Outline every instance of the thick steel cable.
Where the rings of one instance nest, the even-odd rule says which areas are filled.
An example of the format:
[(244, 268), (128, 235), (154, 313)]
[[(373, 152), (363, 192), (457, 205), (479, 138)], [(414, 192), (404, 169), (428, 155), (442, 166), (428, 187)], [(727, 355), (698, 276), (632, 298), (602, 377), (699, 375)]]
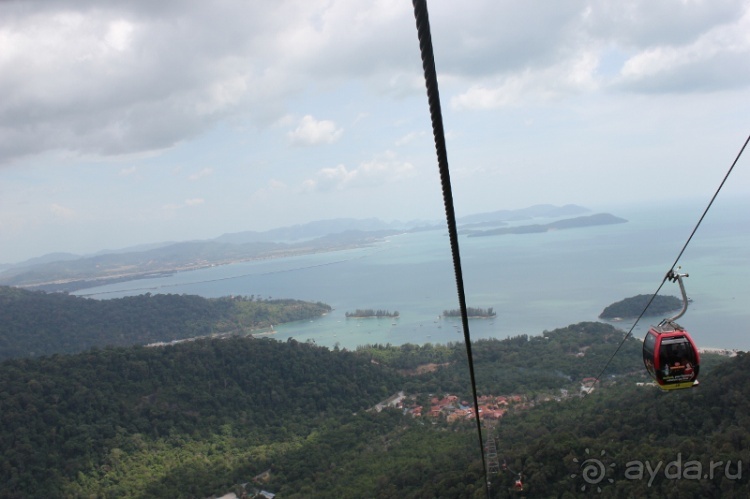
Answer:
[(750, 141), (750, 135), (749, 135), (737, 155), (711, 199), (700, 218), (694, 227), (691, 233), (675, 260), (671, 267), (654, 293), (632, 326), (609, 359), (599, 374), (595, 379), (594, 385), (599, 382), (600, 378), (626, 341), (630, 337), (632, 332), (667, 280), (673, 272), (679, 261), (718, 195), (743, 153)]
[(464, 287), (458, 238), (450, 177), (438, 86), (431, 36), (428, 12), (425, 0), (413, 0), (413, 4), (429, 106), (438, 163), (442, 186), (444, 203), (452, 253), (459, 302), (460, 306), (465, 344), (467, 353), (473, 398), (474, 411), (479, 443), (481, 452), (487, 497), (490, 498), (489, 485), (480, 418), (467, 310)]

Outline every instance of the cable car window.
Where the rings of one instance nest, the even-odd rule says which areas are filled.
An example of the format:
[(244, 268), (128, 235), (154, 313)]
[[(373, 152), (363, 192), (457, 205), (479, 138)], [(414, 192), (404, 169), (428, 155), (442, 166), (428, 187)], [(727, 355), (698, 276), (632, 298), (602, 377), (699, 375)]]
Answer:
[(656, 342), (656, 335), (649, 332), (646, 336), (643, 343), (643, 359), (645, 367), (652, 377), (655, 376), (654, 355), (655, 346)]
[(656, 340), (656, 336), (650, 333), (645, 337), (643, 348), (646, 353), (652, 358), (653, 356)]

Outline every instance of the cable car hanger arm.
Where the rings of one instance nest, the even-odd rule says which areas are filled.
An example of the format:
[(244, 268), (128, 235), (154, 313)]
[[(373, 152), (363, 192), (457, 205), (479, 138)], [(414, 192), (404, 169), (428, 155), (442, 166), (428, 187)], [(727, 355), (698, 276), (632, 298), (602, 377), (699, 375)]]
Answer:
[[(684, 315), (687, 310), (688, 306), (688, 299), (686, 293), (685, 287), (682, 278), (685, 277), (689, 277), (689, 274), (685, 273), (686, 274), (675, 273), (672, 269), (665, 275), (665, 279), (673, 282), (677, 281), (679, 285), (682, 297), (683, 304), (682, 308), (679, 313), (672, 317), (662, 321), (662, 324), (672, 323)], [(680, 267), (677, 267), (678, 271), (679, 271)]]

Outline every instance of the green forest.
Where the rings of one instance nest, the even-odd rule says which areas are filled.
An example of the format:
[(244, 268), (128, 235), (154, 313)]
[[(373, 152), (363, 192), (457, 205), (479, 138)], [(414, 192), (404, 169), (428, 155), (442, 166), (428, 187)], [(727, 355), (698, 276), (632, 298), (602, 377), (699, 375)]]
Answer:
[[(203, 498), (232, 492), (249, 497), (264, 489), (284, 498), (372, 497), (395, 498), (485, 498), (484, 472), (474, 421), (409, 413), (407, 409), (451, 394), (468, 401), (471, 393), (465, 345), (369, 345), (350, 351), (304, 343), (236, 335), (201, 339), (158, 347), (132, 346), (93, 348), (78, 353), (9, 359), (0, 362), (0, 497), (168, 497)], [(497, 425), (483, 424), (484, 435), (495, 438), (498, 461), (523, 474), (524, 492), (513, 491), (515, 475), (504, 470), (490, 476), (491, 497), (579, 497), (583, 491), (606, 497), (747, 497), (750, 456), (750, 357), (740, 352), (733, 358), (703, 354), (700, 387), (668, 394), (651, 385), (642, 363), (640, 341), (628, 337), (592, 393), (584, 396), (582, 387), (596, 376), (626, 333), (606, 323), (584, 322), (530, 336), (472, 343), (478, 396), (515, 396), (518, 400)], [(404, 391), (404, 407), (372, 410), (376, 404)], [(595, 458), (607, 473), (593, 482), (590, 467)], [(114, 314), (107, 326), (120, 331), (127, 314)], [(646, 463), (661, 470), (650, 474), (633, 463)]]
[(107, 300), (97, 300), (60, 293), (50, 293), (0, 286), (0, 360), (10, 358), (80, 352), (95, 347), (142, 345), (158, 342), (167, 342), (211, 335), (232, 334), (246, 334), (276, 324), (319, 317), (332, 309), (327, 304), (285, 299), (266, 299), (251, 297), (229, 297), (208, 299), (193, 295), (161, 294), (150, 294)]
[[(721, 497), (738, 498), (750, 496), (750, 405), (747, 394), (750, 389), (750, 356), (741, 354), (716, 366), (704, 376), (698, 388), (666, 393), (652, 387), (620, 383), (579, 400), (558, 405), (541, 405), (534, 410), (508, 415), (495, 433), (503, 454), (516, 469), (524, 469), (528, 497), (579, 497), (584, 485), (587, 493), (607, 498), (652, 497), (678, 498), (689, 497)], [(585, 459), (595, 459), (604, 465), (596, 483), (589, 483), (582, 476)]]
[(380, 309), (376, 310), (372, 309), (357, 309), (353, 312), (346, 311), (345, 316), (347, 318), (395, 318), (400, 316), (399, 312)]
[(316, 429), (363, 410), (399, 388), (398, 376), (365, 361), (351, 352), (332, 351), (307, 344), (235, 337), (224, 339), (205, 339), (163, 347), (110, 348), (71, 355), (55, 355), (38, 359), (15, 359), (0, 363), (0, 413), (1, 429), (0, 497), (46, 497), (87, 495), (170, 497), (199, 497), (235, 485), (235, 478), (270, 467), (274, 454), (296, 447)]
[[(467, 313), (468, 317), (473, 318), (484, 318), (495, 317), (496, 313), (492, 307), (487, 308), (483, 308), (467, 307)], [(461, 309), (452, 309), (450, 310), (444, 310), (442, 316), (445, 317), (461, 317)]]
[(649, 306), (652, 295), (647, 295), (643, 294), (630, 297), (614, 303), (606, 307), (599, 316), (600, 319), (610, 320), (618, 318), (621, 319), (637, 319), (646, 308), (644, 315), (649, 316), (666, 316), (671, 313), (680, 310), (683, 304), (682, 300), (674, 296), (664, 295), (656, 295)]

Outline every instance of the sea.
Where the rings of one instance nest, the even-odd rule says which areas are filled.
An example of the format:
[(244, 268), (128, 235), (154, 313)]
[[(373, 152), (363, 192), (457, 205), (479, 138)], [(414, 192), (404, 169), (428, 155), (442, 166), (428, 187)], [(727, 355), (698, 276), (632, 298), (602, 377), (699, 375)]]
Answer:
[[(750, 350), (750, 200), (736, 199), (715, 203), (693, 235), (693, 230), (709, 200), (615, 206), (591, 212), (607, 212), (626, 219), (627, 223), (528, 234), (481, 237), (458, 237), (467, 306), (495, 309), (495, 318), (469, 320), (469, 336), (473, 340), (538, 334), (584, 321), (596, 321), (605, 306), (633, 295), (655, 293), (691, 235), (690, 243), (678, 261), (690, 300), (688, 311), (677, 321), (688, 330), (699, 347)], [(243, 262), (80, 290), (74, 294), (102, 300), (145, 293), (196, 294), (207, 298), (236, 295), (321, 301), (334, 307), (331, 313), (313, 320), (275, 325), (264, 334), (281, 341), (291, 338), (324, 346), (351, 349), (368, 344), (442, 344), (465, 341), (460, 318), (441, 318), (444, 310), (459, 308), (456, 280), (447, 229), (395, 235), (371, 246), (291, 257)], [(346, 319), (345, 314), (357, 309), (382, 309), (399, 312), (399, 318)], [(644, 317), (635, 327), (632, 320), (611, 323), (642, 338), (650, 325), (664, 317)], [(680, 296), (678, 284), (666, 281), (658, 294)], [(537, 219), (518, 223), (545, 223), (552, 220)]]

